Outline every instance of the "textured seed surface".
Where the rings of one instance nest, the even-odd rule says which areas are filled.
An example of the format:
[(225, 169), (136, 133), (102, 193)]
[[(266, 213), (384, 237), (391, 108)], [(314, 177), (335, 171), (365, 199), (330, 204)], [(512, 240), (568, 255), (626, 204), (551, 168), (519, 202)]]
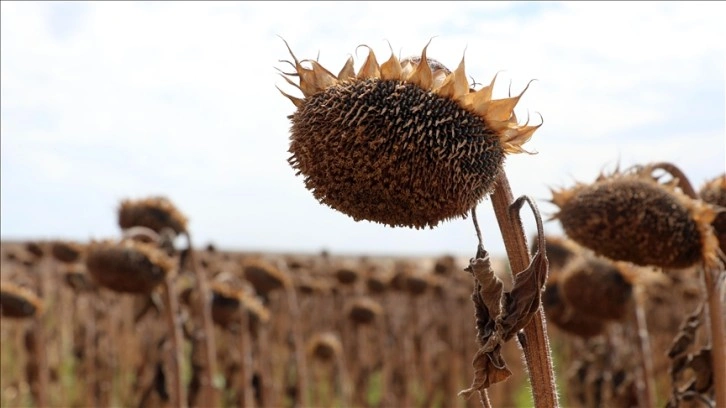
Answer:
[(701, 238), (697, 224), (691, 217), (688, 210), (680, 203), (676, 197), (656, 184), (635, 178), (621, 178), (612, 180), (605, 180), (579, 189), (567, 202), (560, 206), (558, 217), (567, 235), (580, 244), (598, 253), (614, 260), (628, 261), (638, 265), (649, 265), (674, 268), (690, 267), (701, 259)]
[(438, 96), (417, 86), (393, 80), (368, 79), (341, 83), (309, 97), (292, 117), (292, 125), (289, 164), (305, 177), (305, 185), (319, 201), (358, 220), (368, 220), (392, 226), (432, 227), (444, 220), (463, 216), (493, 188), (493, 182), (501, 170), (504, 154), (498, 138), (479, 117), (459, 107), (455, 101)]

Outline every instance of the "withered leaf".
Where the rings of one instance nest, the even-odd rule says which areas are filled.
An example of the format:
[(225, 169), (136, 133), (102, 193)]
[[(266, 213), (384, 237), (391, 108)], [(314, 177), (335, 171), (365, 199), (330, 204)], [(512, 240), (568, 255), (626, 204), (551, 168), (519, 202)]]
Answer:
[(477, 339), (480, 346), (473, 360), (475, 376), (471, 387), (458, 393), (468, 398), (475, 392), (484, 390), (493, 384), (507, 379), (511, 374), (501, 354), (502, 345), (529, 323), (541, 305), (541, 295), (547, 278), (548, 268), (541, 217), (534, 203), (528, 197), (522, 196), (510, 206), (510, 211), (518, 211), (526, 200), (531, 206), (537, 222), (538, 232), (538, 250), (527, 268), (514, 276), (514, 285), (512, 291), (507, 293), (503, 292), (502, 283), (495, 275), (491, 267), (489, 257), (480, 242), (476, 258), (471, 260), (466, 270), (471, 273), (475, 279), (475, 287), (472, 299), (474, 303), (477, 329)]
[(545, 236), (540, 214), (534, 201), (527, 196), (520, 196), (510, 207), (510, 217), (514, 217), (526, 201), (530, 205), (537, 225), (537, 238), (538, 248), (528, 267), (514, 276), (514, 284), (511, 292), (505, 293), (503, 301), (504, 312), (500, 323), (503, 329), (502, 337), (507, 341), (528, 324), (541, 305), (541, 297), (548, 273), (548, 262), (546, 254), (546, 247)]
[(471, 387), (458, 393), (468, 398), (475, 392), (485, 389), (495, 383), (503, 381), (513, 374), (507, 367), (501, 354), (502, 341), (496, 322), (501, 313), (502, 283), (495, 275), (492, 269), (488, 253), (479, 245), (477, 252), (477, 258), (470, 260), (470, 264), (465, 270), (471, 273), (475, 279), (475, 286), (472, 298), (475, 308), (475, 313), (477, 332), (477, 340), (480, 346), (473, 361), (475, 376)]
[(475, 370), (475, 378), (471, 387), (460, 392), (459, 395), (469, 398), (475, 392), (486, 389), (493, 384), (506, 380), (512, 373), (507, 367), (501, 355), (501, 344), (497, 344), (493, 350), (487, 352), (482, 348), (477, 351), (473, 363)]
[(501, 323), (503, 330), (504, 341), (511, 339), (515, 334), (529, 323), (540, 306), (542, 289), (547, 279), (548, 267), (548, 262), (546, 256), (539, 251), (534, 257), (528, 268), (514, 276), (514, 286), (511, 292), (505, 293), (503, 302), (505, 311)]
[(671, 404), (677, 402), (697, 399), (709, 406), (713, 406), (712, 393), (714, 387), (713, 372), (713, 363), (711, 349), (708, 347), (704, 347), (696, 353), (682, 354), (675, 357), (672, 363), (670, 371), (673, 385), (673, 394), (668, 406), (678, 406)]
[[(481, 339), (481, 336), (489, 337), (488, 335), (494, 328), (494, 319), (501, 314), (502, 283), (496, 276), (492, 270), (489, 255), (484, 250), (483, 257), (472, 259), (469, 266), (465, 270), (471, 273), (476, 280), (475, 291), (472, 295), (475, 305), (479, 302), (484, 309), (480, 312), (482, 316), (477, 316), (477, 326), (480, 332), (480, 344), (486, 343), (486, 339)], [(482, 333), (482, 329), (486, 327), (486, 333)], [(476, 307), (477, 311), (480, 308)]]
[(697, 329), (701, 325), (703, 308), (703, 303), (692, 314), (688, 316), (681, 326), (667, 355), (672, 359), (684, 353), (694, 342)]
[(692, 369), (695, 374), (694, 391), (701, 393), (707, 393), (713, 386), (713, 362), (710, 348), (705, 348), (696, 354), (690, 356), (687, 366)]

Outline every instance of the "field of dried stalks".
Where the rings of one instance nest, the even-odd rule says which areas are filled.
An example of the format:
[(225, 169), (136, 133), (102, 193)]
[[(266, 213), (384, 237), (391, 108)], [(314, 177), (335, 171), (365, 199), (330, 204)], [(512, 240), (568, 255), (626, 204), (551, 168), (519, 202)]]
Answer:
[[(210, 246), (193, 252), (158, 237), (152, 239), (138, 232), (131, 238), (101, 243), (55, 242), (3, 242), (0, 251), (2, 265), (1, 400), (2, 407), (160, 406), (357, 407), (478, 407), (481, 401), (457, 395), (474, 379), (472, 359), (478, 349), (471, 297), (474, 286), (471, 274), (464, 270), (469, 261), (444, 255), (432, 258), (388, 258), (327, 254), (288, 254), (225, 252)], [(703, 303), (703, 290), (695, 269), (660, 272), (641, 270), (637, 276), (609, 265), (600, 266), (563, 239), (549, 238), (550, 278), (543, 300), (562, 406), (638, 406), (647, 381), (660, 407), (671, 397), (673, 383), (667, 354), (686, 317)], [(492, 407), (531, 406), (527, 378), (516, 341), (506, 343), (502, 354), (513, 376), (487, 390)], [(708, 335), (693, 326), (691, 344), (686, 340), (680, 354), (701, 348)], [(505, 261), (494, 261), (492, 267), (506, 289), (512, 282)], [(213, 327), (205, 327), (200, 288), (207, 288)], [(574, 307), (562, 296), (574, 291), (589, 305)], [(685, 364), (693, 372), (705, 372), (696, 352)], [(696, 388), (713, 388), (712, 379), (697, 377)], [(642, 330), (645, 326), (648, 358), (643, 360)], [(143, 252), (136, 246), (144, 243), (158, 253)], [(593, 274), (600, 284), (592, 285)]]

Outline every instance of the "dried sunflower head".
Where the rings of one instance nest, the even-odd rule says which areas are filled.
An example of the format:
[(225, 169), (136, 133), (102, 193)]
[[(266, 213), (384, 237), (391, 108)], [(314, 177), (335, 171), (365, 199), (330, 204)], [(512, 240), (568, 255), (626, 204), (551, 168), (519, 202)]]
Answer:
[(84, 246), (78, 243), (72, 242), (56, 241), (51, 246), (51, 253), (54, 258), (58, 261), (64, 263), (73, 263), (79, 261), (83, 255), (84, 250), (85, 250)]
[(176, 267), (176, 261), (170, 257), (154, 245), (128, 240), (117, 242), (111, 241), (93, 242), (89, 245), (86, 260), (86, 266), (95, 283), (117, 292), (126, 293), (147, 294), (164, 281), (166, 277), (172, 273)]
[(43, 301), (34, 293), (28, 289), (10, 282), (0, 282), (0, 312), (3, 317), (20, 318), (25, 318), (37, 316), (43, 311)]
[(624, 265), (616, 264), (605, 259), (584, 255), (574, 259), (567, 264), (558, 279), (561, 293), (565, 302), (579, 313), (596, 319), (607, 320), (620, 320), (624, 319), (632, 306), (633, 296), (633, 285), (629, 274), (623, 271)]
[(304, 177), (305, 185), (319, 201), (358, 220), (367, 220), (387, 225), (420, 228), (433, 227), (442, 221), (463, 216), (493, 189), (494, 181), (501, 171), (505, 154), (523, 152), (522, 146), (539, 126), (519, 125), (513, 110), (522, 95), (503, 99), (492, 99), (493, 79), (490, 85), (474, 91), (468, 82), (463, 58), (456, 70), (451, 71), (438, 62), (428, 58), (425, 46), (421, 56), (400, 60), (393, 55), (381, 65), (372, 50), (356, 74), (352, 56), (336, 76), (313, 60), (298, 60), (291, 52), (295, 73), (282, 73), (283, 78), (302, 92), (303, 99), (282, 92), (298, 108), (291, 118), (290, 165)]
[(353, 262), (342, 262), (335, 270), (334, 274), (337, 280), (340, 284), (345, 286), (354, 284), (358, 281), (360, 274), (359, 270)]
[(253, 257), (242, 260), (242, 266), (243, 276), (254, 288), (259, 295), (264, 296), (273, 291), (291, 286), (292, 282), (290, 278), (284, 271), (280, 270), (275, 263), (256, 257)]
[(159, 196), (136, 200), (128, 199), (122, 201), (118, 210), (118, 225), (124, 230), (139, 226), (148, 228), (160, 234), (166, 227), (178, 234), (187, 232), (187, 219), (174, 205), (168, 198)]
[(360, 297), (350, 302), (346, 307), (347, 313), (346, 313), (351, 321), (355, 323), (364, 325), (372, 323), (376, 317), (383, 314), (383, 308), (378, 302), (370, 298), (364, 297)]
[(642, 165), (623, 172), (617, 171), (610, 175), (602, 175), (591, 185), (578, 183), (572, 188), (553, 191), (552, 202), (560, 208), (553, 218), (558, 218), (567, 236), (579, 244), (613, 260), (624, 261), (643, 266), (649, 265), (667, 268), (685, 268), (702, 261), (709, 267), (719, 264), (720, 251), (711, 223), (716, 215), (714, 208), (700, 200), (691, 199), (675, 187), (677, 180), (664, 184), (652, 176), (652, 167)]
[(595, 318), (569, 306), (563, 298), (562, 290), (560, 282), (555, 278), (550, 278), (547, 283), (542, 298), (543, 307), (548, 323), (552, 323), (560, 329), (568, 333), (585, 338), (596, 336), (604, 332), (606, 324), (603, 320)]
[(714, 229), (718, 238), (721, 251), (726, 253), (726, 174), (725, 174), (711, 180), (704, 184), (699, 192), (701, 199), (706, 202), (722, 208), (712, 223)]
[(307, 343), (307, 351), (309, 355), (315, 359), (328, 362), (341, 355), (343, 348), (340, 339), (335, 333), (329, 332), (322, 332), (314, 335)]
[(262, 323), (266, 323), (270, 318), (269, 310), (255, 297), (245, 292), (244, 290), (236, 288), (226, 283), (218, 281), (213, 281), (210, 286), (212, 297), (212, 318), (215, 323), (225, 328), (231, 328), (240, 321), (240, 312), (247, 311), (251, 317)]

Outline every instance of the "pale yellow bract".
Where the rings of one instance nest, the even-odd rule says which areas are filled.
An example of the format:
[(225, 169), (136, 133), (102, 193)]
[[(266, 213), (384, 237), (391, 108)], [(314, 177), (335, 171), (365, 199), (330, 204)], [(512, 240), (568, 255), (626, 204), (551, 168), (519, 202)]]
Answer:
[[(496, 132), (506, 153), (520, 153), (525, 151), (521, 146), (528, 141), (541, 124), (533, 126), (526, 123), (521, 126), (513, 110), (530, 84), (519, 95), (502, 99), (492, 99), (492, 92), (496, 75), (489, 85), (476, 91), (470, 87), (465, 70), (464, 57), (455, 71), (450, 72), (444, 69), (432, 69), (427, 59), (427, 48), (431, 42), (424, 47), (419, 61), (408, 59), (401, 61), (392, 53), (390, 58), (380, 65), (371, 47), (367, 58), (356, 75), (354, 68), (354, 61), (351, 56), (336, 76), (314, 60), (299, 61), (285, 41), (294, 62), (284, 61), (294, 66), (296, 73), (286, 73), (281, 71), (281, 75), (287, 82), (301, 91), (304, 97), (298, 98), (278, 89), (285, 96), (298, 108), (304, 105), (305, 99), (340, 83), (349, 81), (373, 79), (401, 81), (413, 84), (442, 97), (454, 100), (464, 109), (475, 114), (483, 120), (489, 128)], [(300, 62), (309, 62), (312, 68), (304, 68)], [(298, 85), (293, 81), (291, 77), (299, 77)]]

